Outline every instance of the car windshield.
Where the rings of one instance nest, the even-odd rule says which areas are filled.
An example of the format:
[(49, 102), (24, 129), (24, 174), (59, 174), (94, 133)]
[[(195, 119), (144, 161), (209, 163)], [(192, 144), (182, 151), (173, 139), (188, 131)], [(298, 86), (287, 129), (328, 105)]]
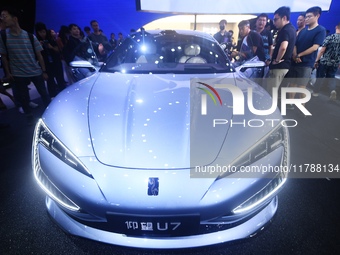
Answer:
[(152, 32), (142, 31), (132, 35), (124, 40), (124, 41), (109, 58), (107, 62), (100, 71), (105, 72), (138, 73), (159, 73), (157, 74), (173, 73), (177, 74), (182, 73), (218, 73), (235, 72), (227, 56), (217, 42), (209, 35), (192, 31), (188, 32), (164, 31)]

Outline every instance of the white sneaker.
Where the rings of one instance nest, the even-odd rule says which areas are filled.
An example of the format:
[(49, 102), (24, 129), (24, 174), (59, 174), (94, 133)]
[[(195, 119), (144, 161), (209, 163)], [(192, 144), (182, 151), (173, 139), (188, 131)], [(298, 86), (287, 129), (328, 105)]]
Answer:
[(31, 101), (29, 104), (30, 107), (33, 108), (37, 108), (39, 105)]
[(20, 113), (24, 114), (23, 108), (21, 107), (19, 107), (18, 110)]
[(311, 94), (315, 97), (318, 97), (319, 95), (319, 94), (314, 92)]
[(336, 92), (334, 89), (332, 92), (331, 90), (330, 99), (332, 100), (336, 100)]

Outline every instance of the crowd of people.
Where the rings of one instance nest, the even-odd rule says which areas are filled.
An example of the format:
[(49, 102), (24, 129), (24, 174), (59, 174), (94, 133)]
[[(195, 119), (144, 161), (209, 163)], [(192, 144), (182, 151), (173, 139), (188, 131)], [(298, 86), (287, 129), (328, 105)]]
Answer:
[[(232, 45), (237, 49), (228, 52), (230, 59), (239, 65), (243, 62), (254, 58), (265, 62), (267, 67), (267, 71), (262, 72), (261, 77), (264, 78), (262, 84), (271, 96), (274, 88), (279, 88), (286, 86), (302, 88), (306, 88), (310, 82), (312, 73), (316, 68), (316, 82), (313, 89), (313, 96), (317, 96), (323, 85), (329, 86), (330, 99), (335, 100), (337, 95), (335, 75), (340, 65), (340, 23), (336, 26), (334, 34), (326, 36), (328, 31), (322, 26), (318, 22), (322, 12), (321, 8), (317, 6), (309, 8), (306, 12), (299, 15), (296, 24), (297, 28), (291, 23), (290, 18), (291, 15), (289, 7), (284, 6), (277, 9), (274, 13), (273, 23), (276, 32), (274, 35), (270, 29), (268, 14), (262, 13), (256, 18), (255, 27), (251, 28), (250, 20), (243, 20), (238, 25), (240, 37), (237, 47), (232, 41), (230, 31), (226, 31), (227, 20), (223, 20), (219, 23), (220, 27), (220, 31), (213, 36), (219, 43)], [(299, 97), (303, 98), (306, 95), (302, 94), (296, 95), (292, 93), (288, 96), (291, 98)], [(293, 109), (292, 104), (288, 108)]]
[[(266, 71), (262, 73), (265, 81), (263, 85), (271, 95), (274, 87), (287, 86), (305, 88), (310, 81), (312, 70), (317, 69), (317, 81), (314, 87), (313, 95), (317, 97), (326, 77), (330, 91), (331, 100), (336, 100), (336, 87), (334, 78), (340, 64), (340, 22), (336, 27), (336, 32), (326, 37), (326, 29), (318, 23), (322, 10), (317, 6), (309, 8), (306, 12), (299, 15), (296, 23), (297, 29), (290, 21), (290, 8), (283, 6), (276, 10), (272, 21), (276, 31), (275, 36), (270, 29), (268, 15), (264, 13), (259, 15), (256, 20), (255, 27), (251, 28), (250, 20), (241, 21), (238, 25), (240, 38), (237, 45), (233, 42), (233, 30), (226, 31), (227, 21), (223, 19), (219, 23), (220, 31), (213, 36), (220, 44), (224, 44), (232, 61), (240, 63), (255, 57), (266, 63)], [(68, 65), (72, 60), (85, 59), (95, 65), (106, 60), (107, 56), (124, 40), (122, 33), (118, 33), (118, 40), (112, 32), (109, 38), (104, 34), (96, 20), (92, 20), (89, 25), (82, 30), (76, 23), (68, 26), (61, 26), (58, 32), (47, 28), (45, 24), (41, 22), (35, 23), (35, 36), (22, 29), (19, 22), (20, 14), (16, 9), (7, 8), (2, 10), (0, 20), (1, 27), (0, 52), (5, 75), (5, 80), (12, 81), (13, 97), (0, 85), (0, 92), (10, 97), (18, 108), (22, 109), (29, 121), (33, 118), (31, 107), (35, 107), (29, 96), (28, 84), (33, 83), (41, 97), (45, 106), (61, 91), (68, 85), (74, 82), (73, 76)], [(7, 108), (0, 99), (0, 109)], [(290, 94), (291, 98), (305, 96)]]
[[(95, 65), (105, 61), (109, 53), (113, 51), (124, 39), (122, 33), (118, 33), (118, 39), (115, 39), (115, 34), (111, 33), (109, 40), (99, 26), (98, 22), (95, 19), (90, 22), (91, 27), (85, 27), (84, 31), (76, 24), (71, 24), (67, 26), (61, 26), (58, 33), (51, 29), (48, 29), (44, 23), (40, 22), (36, 23), (34, 28), (35, 35), (27, 32), (20, 27), (21, 12), (15, 9), (10, 7), (1, 10), (0, 23), (1, 36), (0, 43), (1, 65), (5, 75), (0, 81), (0, 93), (9, 97), (20, 111), (26, 115), (29, 123), (33, 123), (32, 108), (39, 106), (30, 100), (29, 88), (28, 84), (33, 83), (41, 97), (46, 108), (47, 106), (54, 97), (68, 85), (72, 84), (75, 80), (69, 64), (72, 60), (85, 59)], [(6, 82), (11, 82), (13, 95), (6, 91), (3, 85)], [(0, 97), (0, 110), (8, 109)], [(87, 47), (91, 47), (90, 51)]]

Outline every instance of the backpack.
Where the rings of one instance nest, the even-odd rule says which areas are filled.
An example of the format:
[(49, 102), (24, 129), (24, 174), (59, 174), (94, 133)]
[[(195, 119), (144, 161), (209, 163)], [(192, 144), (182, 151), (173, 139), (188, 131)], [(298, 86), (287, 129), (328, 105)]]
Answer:
[[(6, 48), (7, 56), (7, 58), (9, 54), (6, 42), (7, 41), (7, 37), (6, 30), (1, 30), (1, 37), (4, 44), (5, 50)], [(34, 39), (33, 34), (32, 34), (28, 32), (27, 32), (32, 45), (33, 50), (36, 58), (37, 59), (36, 51), (35, 48), (34, 43)]]

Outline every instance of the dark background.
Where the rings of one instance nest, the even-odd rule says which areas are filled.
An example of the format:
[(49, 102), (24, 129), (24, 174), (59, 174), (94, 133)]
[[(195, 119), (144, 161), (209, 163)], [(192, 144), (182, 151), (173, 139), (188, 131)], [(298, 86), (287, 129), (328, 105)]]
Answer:
[(22, 18), (20, 22), (21, 27), (25, 30), (30, 32), (33, 33), (34, 23), (35, 23), (36, 7), (36, 1), (34, 0), (1, 0), (0, 9), (1, 9), (5, 6), (15, 7), (16, 9), (20, 10), (22, 14)]
[[(107, 35), (111, 32), (121, 32), (125, 35), (129, 34), (131, 28), (137, 29), (150, 22), (156, 19), (162, 18), (172, 15), (170, 14), (140, 12), (136, 11), (136, 1), (134, 0), (46, 0), (1, 0), (0, 7), (10, 4), (23, 11), (23, 20), (21, 23), (22, 28), (33, 33), (34, 22), (44, 22), (48, 28), (59, 32), (60, 25), (67, 25), (74, 22), (82, 28), (89, 25), (90, 20), (94, 19), (98, 20), (100, 26)], [(318, 22), (332, 33), (335, 33), (335, 27), (340, 21), (340, 1), (333, 0), (329, 11), (323, 12)], [(291, 24), (295, 25), (299, 13), (291, 13)], [(273, 18), (273, 13), (269, 14), (269, 18)]]

